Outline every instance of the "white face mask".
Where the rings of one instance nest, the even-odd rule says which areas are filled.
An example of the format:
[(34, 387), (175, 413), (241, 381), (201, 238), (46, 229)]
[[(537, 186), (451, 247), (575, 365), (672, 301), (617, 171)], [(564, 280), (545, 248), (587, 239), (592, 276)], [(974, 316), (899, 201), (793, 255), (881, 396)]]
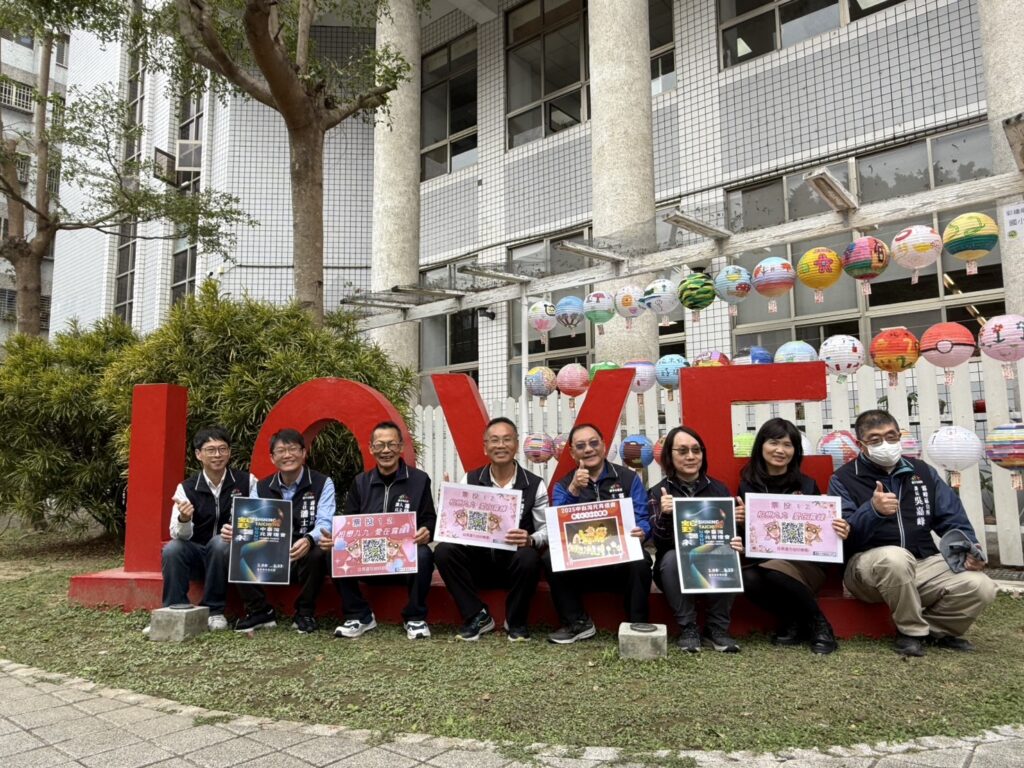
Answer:
[(902, 455), (902, 447), (900, 442), (890, 443), (883, 441), (881, 445), (875, 446), (867, 446), (866, 451), (868, 458), (873, 462), (878, 465), (886, 468), (895, 466), (899, 461)]

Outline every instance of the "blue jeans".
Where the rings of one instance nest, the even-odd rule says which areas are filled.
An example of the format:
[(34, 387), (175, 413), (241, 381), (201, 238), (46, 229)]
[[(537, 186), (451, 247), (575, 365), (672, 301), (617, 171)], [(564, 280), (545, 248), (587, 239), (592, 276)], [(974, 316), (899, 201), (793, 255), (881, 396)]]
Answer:
[(209, 608), (211, 614), (223, 614), (226, 600), (229, 554), (229, 545), (215, 535), (207, 544), (198, 544), (189, 540), (172, 539), (165, 544), (162, 551), (163, 606), (189, 603), (188, 591), (191, 579), (204, 579), (204, 592), (200, 604)]

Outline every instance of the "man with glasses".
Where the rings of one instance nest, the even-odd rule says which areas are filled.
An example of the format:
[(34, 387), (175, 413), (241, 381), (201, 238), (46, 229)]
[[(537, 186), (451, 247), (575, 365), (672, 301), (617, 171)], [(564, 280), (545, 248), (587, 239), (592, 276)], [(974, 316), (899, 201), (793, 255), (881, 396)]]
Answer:
[(925, 642), (955, 651), (970, 651), (975, 647), (962, 636), (996, 596), (995, 584), (983, 573), (984, 559), (967, 554), (964, 571), (955, 573), (937, 548), (931, 532), (940, 536), (957, 529), (974, 545), (978, 540), (960, 499), (929, 464), (902, 456), (899, 424), (884, 410), (868, 410), (859, 415), (854, 426), (861, 453), (834, 473), (829, 484), (829, 494), (841, 497), (844, 517), (852, 527), (846, 546), (845, 585), (854, 596), (867, 602), (886, 602), (898, 631), (893, 650), (904, 656), (923, 656)]
[(231, 455), (230, 436), (221, 426), (199, 429), (193, 439), (194, 455), (202, 470), (178, 485), (172, 499), (170, 522), (170, 539), (162, 549), (163, 607), (189, 603), (188, 592), (191, 578), (204, 578), (204, 591), (200, 604), (209, 608), (208, 626), (211, 631), (224, 630), (228, 627), (224, 612), (228, 581), (229, 541), (220, 537), (220, 530), (226, 523), (230, 529), (232, 501), (235, 496), (247, 497), (256, 484), (255, 478), (248, 473), (229, 467)]
[[(433, 556), (429, 547), (436, 521), (436, 515), (429, 476), (423, 471), (408, 466), (401, 457), (403, 442), (401, 431), (396, 423), (380, 422), (372, 431), (369, 446), (376, 461), (376, 467), (355, 477), (346, 497), (343, 514), (370, 514), (416, 512), (417, 531), (414, 540), (418, 547), (418, 569), (416, 575), (372, 577), (377, 584), (399, 581), (408, 585), (409, 593), (408, 601), (402, 612), (407, 638), (411, 640), (430, 637), (426, 602), (433, 571)], [(334, 630), (335, 637), (356, 638), (378, 626), (371, 607), (361, 591), (358, 577), (333, 578), (342, 603), (343, 623)], [(325, 553), (331, 552), (331, 536), (325, 535), (320, 546)], [(330, 531), (330, 523), (324, 530)]]
[[(257, 497), (288, 500), (292, 505), (291, 581), (300, 585), (300, 592), (295, 602), (295, 613), (292, 626), (300, 634), (310, 634), (318, 630), (314, 615), (316, 600), (326, 575), (327, 556), (319, 545), (324, 531), (330, 531), (335, 509), (335, 489), (331, 478), (306, 466), (307, 452), (303, 435), (295, 429), (281, 429), (270, 438), (271, 458), (278, 471), (257, 484)], [(247, 631), (276, 626), (274, 609), (267, 603), (263, 588), (255, 584), (238, 584), (239, 592), (246, 607), (247, 615), (236, 623), (236, 631)], [(231, 538), (231, 525), (226, 525), (221, 535), (228, 542)]]
[[(549, 636), (549, 641), (558, 644), (568, 644), (595, 636), (595, 626), (583, 607), (582, 594), (589, 591), (616, 591), (624, 593), (625, 611), (630, 622), (647, 622), (649, 614), (649, 597), (652, 580), (651, 559), (645, 549), (643, 560), (573, 571), (555, 572), (551, 569), (550, 554), (545, 554), (544, 563), (553, 601), (562, 624), (561, 628)], [(606, 446), (602, 435), (593, 424), (578, 424), (570, 432), (566, 443), (578, 468), (558, 481), (554, 488), (553, 503), (557, 506), (612, 499), (631, 498), (636, 526), (629, 534), (643, 541), (649, 538), (648, 497), (642, 481), (638, 475), (626, 467), (606, 461)]]
[(545, 512), (548, 502), (546, 484), (541, 477), (522, 468), (516, 460), (519, 448), (518, 432), (515, 423), (502, 416), (490, 421), (484, 433), (484, 448), (490, 463), (467, 474), (462, 480), (463, 484), (521, 490), (522, 498), (519, 527), (507, 532), (505, 542), (518, 548), (513, 551), (462, 545), (444, 542), (438, 544), (434, 553), (438, 569), (463, 618), (463, 624), (455, 635), (461, 640), (474, 641), (495, 628), (495, 623), (487, 607), (479, 597), (478, 585), (485, 582), (490, 586), (509, 589), (506, 604), (506, 629), (509, 642), (529, 640), (528, 613), (540, 574), (540, 549), (547, 541)]

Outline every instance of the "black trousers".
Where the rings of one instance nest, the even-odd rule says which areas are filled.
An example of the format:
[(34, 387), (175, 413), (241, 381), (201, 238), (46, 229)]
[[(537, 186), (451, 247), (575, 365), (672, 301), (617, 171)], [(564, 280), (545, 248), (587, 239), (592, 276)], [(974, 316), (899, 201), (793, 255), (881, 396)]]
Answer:
[(625, 614), (629, 622), (647, 622), (649, 618), (649, 602), (652, 579), (652, 560), (650, 554), (644, 549), (644, 560), (572, 571), (554, 572), (551, 567), (550, 554), (546, 552), (543, 558), (546, 576), (550, 586), (552, 601), (561, 621), (567, 626), (589, 619), (582, 601), (583, 594), (590, 592), (615, 592), (623, 594)]
[(529, 609), (540, 575), (541, 557), (534, 547), (520, 547), (512, 551), (470, 546), (442, 542), (437, 545), (434, 555), (437, 568), (456, 604), (464, 621), (468, 621), (486, 607), (478, 595), (479, 588), (486, 587), (507, 589), (506, 612), (507, 623), (510, 628), (527, 627)]
[(427, 600), (434, 568), (433, 554), (429, 546), (422, 544), (417, 547), (418, 570), (416, 574), (385, 576), (375, 576), (364, 579), (358, 577), (332, 578), (341, 600), (342, 614), (345, 621), (354, 619), (368, 621), (373, 612), (371, 605), (362, 593), (360, 586), (361, 580), (374, 584), (398, 584), (407, 585), (409, 592), (408, 602), (401, 612), (404, 621), (427, 620)]
[(777, 618), (781, 624), (799, 623), (807, 625), (820, 611), (816, 598), (809, 588), (801, 582), (781, 572), (756, 565), (749, 565), (743, 569), (744, 594), (754, 604)]
[[(300, 592), (295, 602), (295, 614), (301, 616), (313, 616), (318, 595), (327, 573), (328, 555), (317, 546), (313, 546), (303, 558), (293, 562), (291, 566), (290, 583), (300, 585)], [(238, 584), (238, 589), (247, 613), (255, 613), (268, 609), (264, 588), (256, 584)]]

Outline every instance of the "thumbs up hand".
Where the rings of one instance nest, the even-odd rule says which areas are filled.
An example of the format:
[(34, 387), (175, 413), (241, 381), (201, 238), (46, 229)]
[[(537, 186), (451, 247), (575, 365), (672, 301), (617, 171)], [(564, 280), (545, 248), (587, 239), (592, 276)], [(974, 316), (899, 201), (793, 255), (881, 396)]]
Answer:
[(871, 504), (877, 513), (884, 516), (891, 516), (896, 514), (898, 510), (899, 501), (896, 495), (886, 490), (880, 481), (876, 481), (876, 487), (871, 500)]
[(583, 462), (581, 461), (578, 468), (575, 472), (569, 488), (570, 492), (575, 496), (580, 496), (583, 490), (589, 486), (591, 480), (589, 471), (585, 468)]
[(673, 509), (673, 498), (669, 493), (667, 488), (663, 487), (660, 499), (660, 514), (671, 514)]

